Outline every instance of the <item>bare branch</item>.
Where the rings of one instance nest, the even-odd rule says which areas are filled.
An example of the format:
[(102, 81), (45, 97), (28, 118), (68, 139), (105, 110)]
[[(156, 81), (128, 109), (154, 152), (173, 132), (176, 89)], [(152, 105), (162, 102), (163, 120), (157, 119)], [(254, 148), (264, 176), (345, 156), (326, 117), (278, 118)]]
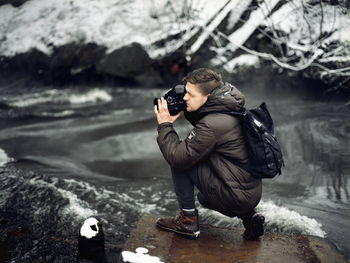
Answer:
[(307, 60), (304, 64), (296, 66), (292, 65), (289, 64), (282, 61), (271, 54), (267, 53), (259, 52), (252, 50), (242, 45), (237, 45), (233, 43), (229, 40), (228, 36), (227, 36), (221, 32), (218, 32), (219, 35), (231, 42), (230, 43), (231, 44), (237, 46), (233, 49), (239, 48), (245, 51), (250, 54), (255, 55), (267, 60), (271, 60), (281, 67), (287, 69), (294, 71), (300, 71), (305, 69), (311, 66), (319, 67), (320, 68), (326, 72), (325, 74), (334, 74), (342, 76), (346, 76), (350, 75), (350, 67), (348, 67), (337, 69), (330, 69), (320, 64), (315, 62), (315, 60), (319, 58), (324, 52), (324, 51), (320, 49), (316, 49), (313, 54), (311, 58)]

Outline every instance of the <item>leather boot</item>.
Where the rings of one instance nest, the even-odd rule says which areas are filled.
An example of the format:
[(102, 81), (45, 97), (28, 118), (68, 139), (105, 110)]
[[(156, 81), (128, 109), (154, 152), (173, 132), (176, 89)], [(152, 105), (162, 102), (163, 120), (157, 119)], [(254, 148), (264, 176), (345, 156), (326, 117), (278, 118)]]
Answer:
[(260, 214), (256, 213), (255, 214), (255, 210), (254, 213), (249, 213), (239, 217), (243, 220), (243, 224), (245, 228), (243, 235), (243, 237), (247, 240), (252, 240), (256, 239), (264, 234), (264, 227), (265, 217)]
[(192, 239), (196, 239), (198, 238), (200, 233), (199, 226), (198, 215), (198, 211), (196, 210), (193, 212), (188, 212), (181, 210), (179, 214), (174, 218), (161, 218), (157, 219), (156, 224), (158, 227), (164, 230), (173, 232), (186, 238)]

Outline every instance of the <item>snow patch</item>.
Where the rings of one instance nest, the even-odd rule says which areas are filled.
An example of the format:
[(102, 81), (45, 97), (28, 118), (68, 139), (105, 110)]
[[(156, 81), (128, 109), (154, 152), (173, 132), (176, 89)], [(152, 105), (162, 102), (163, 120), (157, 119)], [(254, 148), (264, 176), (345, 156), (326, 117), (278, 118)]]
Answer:
[[(94, 237), (98, 234), (99, 230), (98, 224), (98, 220), (95, 218), (91, 217), (91, 218), (86, 219), (83, 224), (80, 230), (80, 235), (85, 237), (89, 239), (93, 238)], [(92, 227), (93, 225), (96, 229), (95, 231)]]
[(224, 66), (225, 70), (229, 72), (231, 72), (236, 68), (244, 66), (245, 67), (253, 67), (258, 68), (259, 66), (259, 57), (258, 57), (254, 55), (246, 54), (242, 54), (244, 55), (241, 55), (232, 59), (232, 60), (227, 62)]
[(152, 43), (171, 35), (190, 30), (194, 26), (205, 25), (228, 0), (219, 0), (213, 1), (205, 0), (182, 1), (175, 3), (165, 0), (150, 1), (136, 0), (125, 1), (111, 0), (74, 0), (30, 0), (16, 9), (8, 5), (0, 6), (0, 51), (0, 55), (9, 57), (35, 49), (49, 55), (53, 52), (54, 48), (70, 43), (94, 43), (108, 48), (107, 53), (136, 41), (146, 47), (151, 47)]
[(123, 251), (122, 253), (123, 261), (131, 263), (164, 263), (164, 262), (160, 260), (161, 259), (155, 256), (151, 256), (147, 254), (149, 252), (148, 249), (141, 247), (140, 247), (136, 249), (136, 253), (128, 251)]
[[(320, 31), (322, 28), (322, 33), (328, 33), (335, 32), (322, 41), (329, 43), (333, 41), (340, 41), (338, 42), (350, 41), (350, 16), (344, 15), (341, 7), (336, 5), (332, 6), (325, 3), (323, 5), (323, 15), (321, 15), (319, 5), (308, 5), (307, 1), (297, 0), (299, 1), (292, 1), (288, 2), (271, 15), (268, 20), (267, 18), (262, 24), (272, 29), (281, 31), (287, 34), (290, 41), (296, 43), (301, 42), (305, 45), (309, 45), (320, 36)], [(303, 5), (306, 6), (307, 10), (303, 12)], [(320, 25), (322, 20), (322, 27)]]

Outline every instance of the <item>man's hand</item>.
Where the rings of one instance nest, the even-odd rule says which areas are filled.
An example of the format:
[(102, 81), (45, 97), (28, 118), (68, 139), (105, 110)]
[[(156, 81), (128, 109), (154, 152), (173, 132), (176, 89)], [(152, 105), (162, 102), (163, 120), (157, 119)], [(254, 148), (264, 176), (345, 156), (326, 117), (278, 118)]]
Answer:
[(160, 99), (158, 99), (158, 108), (156, 104), (154, 107), (154, 110), (157, 118), (158, 124), (160, 124), (165, 122), (169, 122), (171, 123), (175, 122), (180, 115), (180, 113), (174, 116), (171, 116), (168, 109), (167, 103), (163, 97)]

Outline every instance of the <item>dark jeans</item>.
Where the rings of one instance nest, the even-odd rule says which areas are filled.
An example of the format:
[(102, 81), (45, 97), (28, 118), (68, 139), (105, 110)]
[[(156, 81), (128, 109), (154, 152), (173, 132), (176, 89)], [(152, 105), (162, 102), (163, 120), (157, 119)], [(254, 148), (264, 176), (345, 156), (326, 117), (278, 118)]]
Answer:
[(195, 208), (194, 187), (195, 185), (200, 191), (200, 187), (198, 174), (198, 170), (197, 166), (194, 166), (194, 167), (188, 170), (184, 171), (179, 171), (175, 169), (171, 169), (174, 186), (176, 195), (181, 209), (191, 209)]
[[(196, 186), (199, 191), (198, 195), (198, 199), (201, 205), (209, 209), (215, 210), (214, 208), (209, 206), (203, 195), (201, 193), (201, 188), (199, 182), (198, 170), (197, 166), (195, 166), (188, 170), (183, 171), (179, 171), (175, 169), (171, 168), (172, 175), (175, 191), (179, 205), (181, 209), (191, 209), (195, 208), (194, 186)], [(248, 220), (256, 213), (254, 208), (252, 211), (247, 212), (243, 214), (237, 216), (243, 220)]]

